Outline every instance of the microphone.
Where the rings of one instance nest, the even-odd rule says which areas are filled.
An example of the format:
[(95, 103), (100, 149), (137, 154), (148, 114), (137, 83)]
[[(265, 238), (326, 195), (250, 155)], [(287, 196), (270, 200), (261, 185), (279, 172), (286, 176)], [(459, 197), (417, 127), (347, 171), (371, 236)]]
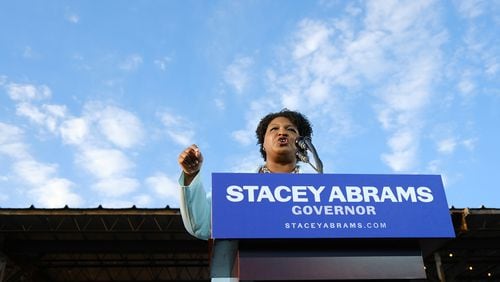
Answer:
[[(314, 170), (321, 174), (323, 173), (323, 165), (312, 142), (310, 137), (305, 137), (299, 136), (296, 140), (296, 145), (298, 149), (296, 154), (298, 158), (302, 161), (306, 163), (309, 163)], [(315, 161), (315, 166), (311, 163), (307, 154), (307, 150), (311, 152)]]
[(301, 149), (305, 151), (306, 150), (308, 150), (308, 147), (305, 140), (306, 138), (310, 139), (309, 137), (305, 137), (299, 136), (296, 140), (296, 145)]
[(296, 155), (301, 161), (305, 163), (310, 163), (309, 158), (306, 151), (297, 150)]

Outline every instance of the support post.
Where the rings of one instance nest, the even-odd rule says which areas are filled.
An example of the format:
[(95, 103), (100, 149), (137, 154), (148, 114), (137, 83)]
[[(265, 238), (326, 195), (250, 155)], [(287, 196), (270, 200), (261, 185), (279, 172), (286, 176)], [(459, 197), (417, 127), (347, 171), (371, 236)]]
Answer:
[(3, 252), (0, 252), (0, 282), (2, 282), (5, 274), (6, 266), (7, 263), (7, 259)]
[(436, 252), (435, 251), (434, 256), (436, 267), (437, 274), (440, 282), (446, 282), (444, 271), (443, 271), (441, 258), (438, 252)]
[(239, 271), (238, 248), (238, 240), (214, 240), (213, 250), (211, 256), (210, 269), (211, 267), (211, 282), (239, 282), (239, 276), (238, 269)]

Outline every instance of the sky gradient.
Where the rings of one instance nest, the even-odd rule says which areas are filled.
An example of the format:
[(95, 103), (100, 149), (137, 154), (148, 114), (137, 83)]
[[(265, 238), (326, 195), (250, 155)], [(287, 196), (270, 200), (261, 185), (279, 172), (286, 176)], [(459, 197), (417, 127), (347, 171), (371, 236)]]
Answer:
[[(255, 128), (262, 115), (286, 108), (303, 112), (313, 124), (313, 142), (324, 164), (325, 173), (416, 174), (440, 174), (443, 178), (449, 206), (500, 208), (500, 189), (497, 182), (500, 169), (500, 1), (137, 1), (20, 1), (0, 1), (0, 207), (98, 207), (178, 207), (178, 154), (192, 143), (198, 144), (205, 158), (202, 174), (209, 189), (210, 172), (253, 172), (262, 162), (256, 143)], [(301, 167), (310, 172), (308, 164)]]

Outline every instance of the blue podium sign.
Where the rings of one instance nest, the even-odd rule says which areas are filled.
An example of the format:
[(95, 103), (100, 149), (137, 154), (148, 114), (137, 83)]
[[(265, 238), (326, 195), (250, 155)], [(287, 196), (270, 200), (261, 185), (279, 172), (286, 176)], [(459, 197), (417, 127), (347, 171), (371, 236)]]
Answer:
[(450, 238), (455, 236), (440, 175), (376, 175), (354, 174), (263, 174), (213, 173), (212, 178), (212, 237), (218, 239), (269, 238)]

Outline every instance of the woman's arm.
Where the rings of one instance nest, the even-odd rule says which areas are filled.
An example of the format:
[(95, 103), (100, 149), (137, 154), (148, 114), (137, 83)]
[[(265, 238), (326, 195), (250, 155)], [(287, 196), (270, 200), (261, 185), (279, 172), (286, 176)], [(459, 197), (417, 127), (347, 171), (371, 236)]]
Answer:
[(184, 179), (185, 175), (183, 171), (179, 179), (180, 191), (180, 209), (183, 222), (186, 229), (190, 234), (200, 239), (209, 240), (211, 233), (211, 198), (207, 196), (206, 192), (201, 181), (200, 172), (196, 175), (189, 185), (184, 185)]

